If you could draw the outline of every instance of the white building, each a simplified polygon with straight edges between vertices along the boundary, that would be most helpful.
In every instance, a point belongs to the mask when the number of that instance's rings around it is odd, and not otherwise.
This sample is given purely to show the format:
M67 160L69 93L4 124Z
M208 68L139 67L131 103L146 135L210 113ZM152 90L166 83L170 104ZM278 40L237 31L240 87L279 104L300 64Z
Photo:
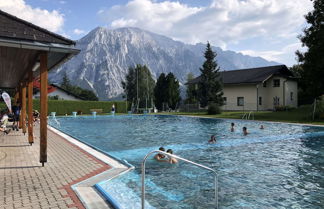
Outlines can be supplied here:
M63 100L78 101L82 101L82 98L79 97L54 84L52 84L51 83L50 88L48 91L48 97L58 97L58 100ZM34 98L40 98L40 93L38 90L38 92L34 94Z
M274 66L255 68L220 72L223 83L224 84L223 89L225 104L223 107L224 110L251 110L255 111L262 110L272 110L279 106L284 106L297 107L297 90L297 82L294 78L292 72L284 65L277 65L279 66ZM197 85L200 80L200 77L198 77L187 83L187 85Z

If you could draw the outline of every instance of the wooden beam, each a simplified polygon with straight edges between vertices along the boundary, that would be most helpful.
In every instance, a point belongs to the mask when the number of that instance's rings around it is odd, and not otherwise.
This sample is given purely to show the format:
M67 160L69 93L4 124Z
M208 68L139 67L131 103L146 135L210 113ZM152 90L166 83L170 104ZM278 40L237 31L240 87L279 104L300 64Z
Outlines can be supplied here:
M31 68L30 71L28 73L28 140L30 144L31 145L32 145L34 141L33 140L33 72Z
M44 163L47 162L47 116L48 108L47 99L48 101L47 93L48 79L47 58L47 52L42 52L40 55L40 82L41 86L40 91L40 161L44 167Z
M25 135L26 133L26 92L27 88L26 86L26 82L22 82L22 99L21 97L22 101L21 115L22 131Z

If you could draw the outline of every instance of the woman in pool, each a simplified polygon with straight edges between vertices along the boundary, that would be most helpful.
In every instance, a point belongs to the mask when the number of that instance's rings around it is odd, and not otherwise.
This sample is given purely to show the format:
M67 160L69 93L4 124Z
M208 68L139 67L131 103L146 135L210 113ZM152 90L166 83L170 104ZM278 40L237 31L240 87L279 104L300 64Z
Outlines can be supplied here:
M169 160L168 160L170 164L174 164L178 163L178 160L175 158L169 156ZM173 150L172 149L168 149L167 152L167 153L172 154L173 154Z
M246 127L243 127L243 135L246 136L248 134L247 129Z
M232 121L231 126L231 127L230 131L233 132L234 132L234 125L235 125Z
M212 135L210 139L209 138L208 143L212 144L210 143L216 143L216 139L215 135Z

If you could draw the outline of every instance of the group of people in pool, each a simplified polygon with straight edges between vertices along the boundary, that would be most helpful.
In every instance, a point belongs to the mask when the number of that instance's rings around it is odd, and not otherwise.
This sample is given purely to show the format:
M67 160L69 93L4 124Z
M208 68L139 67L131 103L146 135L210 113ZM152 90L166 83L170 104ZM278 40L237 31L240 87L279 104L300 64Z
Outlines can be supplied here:
M154 158L155 159L160 162L166 162L171 164L175 164L179 162L178 161L177 159L170 156L164 155L166 154L159 153L155 155ZM173 154L173 150L172 149L168 149L166 152L172 155ZM164 147L160 147L159 150L165 152L165 151Z
M216 143L216 139L215 135L212 135L210 139L209 138L208 143ZM246 127L244 127L242 128L243 132L244 137L245 136L249 134ZM233 132L234 132L234 127L235 125L232 121L230 131ZM260 129L264 129L264 126L262 125L260 125Z

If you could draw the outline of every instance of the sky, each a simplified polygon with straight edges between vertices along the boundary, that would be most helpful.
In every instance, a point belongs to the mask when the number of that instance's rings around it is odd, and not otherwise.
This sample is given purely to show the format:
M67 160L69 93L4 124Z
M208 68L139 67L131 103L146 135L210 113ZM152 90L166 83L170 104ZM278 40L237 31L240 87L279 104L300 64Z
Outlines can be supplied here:
M295 50L304 50L298 37L307 26L304 15L313 9L312 2L308 0L167 0L50 0L0 0L0 9L11 14L69 38L73 40L79 39L98 26L105 27L112 29L122 27L138 27L156 33L190 44L205 43L209 41L212 45L220 47L224 50L232 50L246 55L257 56L291 66L297 63Z

